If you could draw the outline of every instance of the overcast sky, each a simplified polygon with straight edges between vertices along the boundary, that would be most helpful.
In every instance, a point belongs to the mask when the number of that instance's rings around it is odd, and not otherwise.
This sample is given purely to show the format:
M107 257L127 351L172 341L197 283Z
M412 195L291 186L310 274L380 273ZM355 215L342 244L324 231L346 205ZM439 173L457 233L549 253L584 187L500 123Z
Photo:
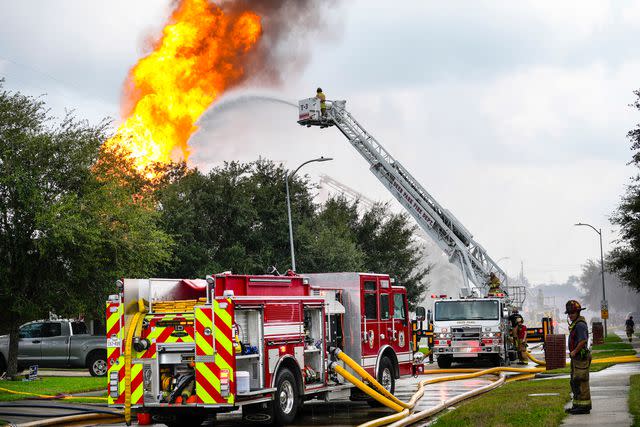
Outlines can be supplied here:
M578 220L603 228L605 252L617 235L608 220L635 170L625 164L632 158L626 133L640 121L639 113L628 106L640 84L640 58L636 41L640 39L640 1L572 1L466 2L349 0L327 9L326 29L310 38L294 35L291 42L306 45L311 57L306 67L286 72L283 86L266 88L255 82L230 95L265 93L293 101L313 95L320 84L329 99L346 99L349 111L413 174L432 195L467 227L495 260L508 256L500 264L514 277L523 261L525 274L533 283L564 282L569 275L579 274L586 258L599 258L597 234L585 227L572 227ZM0 5L0 76L6 77L5 87L36 95L41 94L58 115L68 107L94 122L108 116L118 120L121 87L128 70L144 51L145 41L162 27L170 1L65 1L49 2L21 0ZM368 170L367 165L336 129L299 128L295 109L277 104L260 103L206 114L201 121L202 130L191 139L194 152L191 163L205 169L226 160L254 160L260 156L280 161L293 168L306 159L321 155L335 157L333 162L311 165L303 169L315 180L323 172L375 200L386 201L391 197Z

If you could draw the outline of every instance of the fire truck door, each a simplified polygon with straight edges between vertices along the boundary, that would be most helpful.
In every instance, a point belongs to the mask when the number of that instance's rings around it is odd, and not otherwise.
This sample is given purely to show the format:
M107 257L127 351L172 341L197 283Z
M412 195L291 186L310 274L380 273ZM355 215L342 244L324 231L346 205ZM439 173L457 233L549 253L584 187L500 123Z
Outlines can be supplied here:
M398 355L400 353L405 353L410 351L411 339L409 323L407 316L407 304L406 295L402 293L393 293L393 309L392 307L393 319L392 346Z
M363 278L362 284L361 301L362 312L361 313L361 334L363 366L368 367L375 366L375 358L377 355L379 347L378 306L378 284L376 278Z
M391 298L392 294L390 292L388 280L380 280L379 307L379 330L380 348L386 345L393 345L393 324L391 308Z

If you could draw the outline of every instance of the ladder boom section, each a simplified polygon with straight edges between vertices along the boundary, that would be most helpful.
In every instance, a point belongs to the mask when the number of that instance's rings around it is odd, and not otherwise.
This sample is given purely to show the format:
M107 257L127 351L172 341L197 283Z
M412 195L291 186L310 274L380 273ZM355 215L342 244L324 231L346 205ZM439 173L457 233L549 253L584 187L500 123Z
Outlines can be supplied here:
M488 255L482 246L473 240L473 236L450 212L440 205L430 193L345 109L346 101L334 101L329 104L323 116L313 98L300 101L300 120L298 121L301 125L327 127L335 125L369 164L372 172L414 218L418 224L438 245L447 254L453 263L459 263L466 283L470 282L479 288L483 288L488 274L493 271L505 284L507 278L505 273Z

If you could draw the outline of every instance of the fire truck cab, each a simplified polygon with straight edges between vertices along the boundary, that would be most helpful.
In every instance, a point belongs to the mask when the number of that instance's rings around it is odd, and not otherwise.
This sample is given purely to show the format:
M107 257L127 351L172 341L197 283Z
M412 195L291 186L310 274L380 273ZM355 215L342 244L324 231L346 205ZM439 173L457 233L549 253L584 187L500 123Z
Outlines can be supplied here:
M315 398L328 400L361 398L343 378L328 369L331 361L330 347L341 348L393 393L396 377L411 373L414 366L411 329L405 288L394 285L387 274L335 273L275 276L255 276L224 273L202 280L170 279L124 279L119 282L119 293L110 297L107 303L109 405L130 408L151 414L155 422L176 425L196 424L210 414L235 410L241 407L245 416L272 417L277 424L287 424L293 421L303 401Z

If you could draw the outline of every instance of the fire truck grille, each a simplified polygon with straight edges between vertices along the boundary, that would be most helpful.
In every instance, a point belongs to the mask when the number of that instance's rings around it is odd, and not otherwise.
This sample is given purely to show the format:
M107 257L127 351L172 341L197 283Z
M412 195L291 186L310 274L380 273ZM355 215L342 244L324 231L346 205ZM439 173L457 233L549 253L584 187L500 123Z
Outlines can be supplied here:
M455 340L479 340L481 337L481 328L452 328L452 338Z

